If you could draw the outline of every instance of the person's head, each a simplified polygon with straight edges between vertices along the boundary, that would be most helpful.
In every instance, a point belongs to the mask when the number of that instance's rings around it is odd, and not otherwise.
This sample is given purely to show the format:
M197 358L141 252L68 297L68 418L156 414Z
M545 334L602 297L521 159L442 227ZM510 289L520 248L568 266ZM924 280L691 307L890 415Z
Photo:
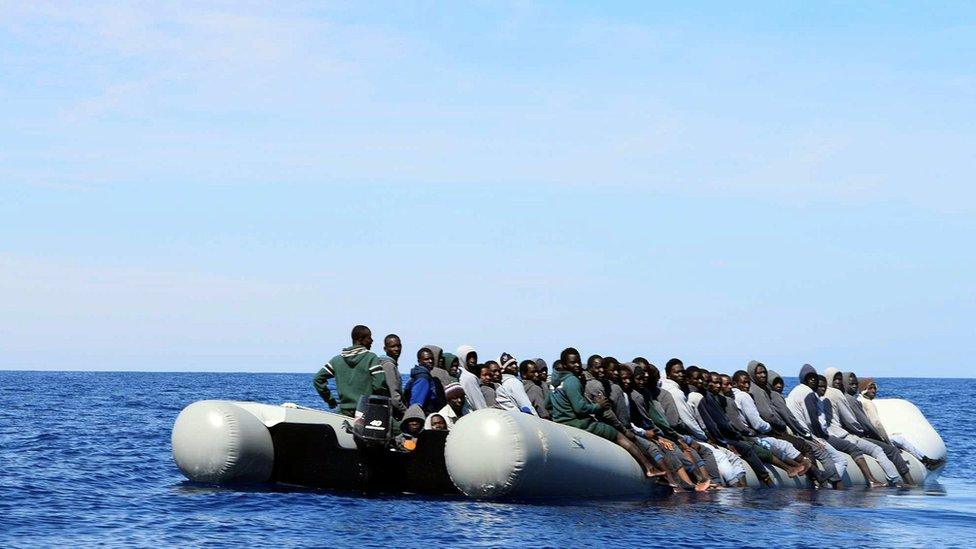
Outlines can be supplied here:
M801 369L799 378L801 383L816 392L818 387L818 374L814 368L810 364L805 364Z
M684 379L688 386L700 391L703 389L704 385L702 381L701 370L696 366L689 366L684 372Z
M431 429L434 430L447 430L447 424L445 419L439 414L433 414L430 419Z
M478 357L477 352L472 350L464 357L464 367L473 373L472 369L476 367L478 363Z
M554 372L555 371L563 371L565 370L565 366L562 360L558 359L553 362L553 363L552 367Z
M384 337L384 348L383 346L384 353L395 361L398 360L402 352L402 343L400 337L395 334L390 334Z
M491 383L493 379L491 370L491 366L489 364L485 364L481 366L479 374L479 378L482 384L486 385Z
M401 425L401 430L405 433L415 436L421 432L423 428L423 420L416 418L410 418L403 421Z
M605 378L605 371L604 362L601 357L593 358L597 355L592 355L587 363L587 371L596 379L601 380Z
M852 395L856 395L858 386L858 379L855 373L850 372L846 375L848 376L846 389L847 394Z
M524 380L533 382L536 381L537 371L536 363L531 360L523 360L518 367L520 377Z
M554 363L554 367L563 369L570 372L578 377L581 375L582 369L581 358L578 350L570 347L563 350L560 354L560 359Z
M644 389L647 384L648 374L645 366L641 366L639 371L635 370L633 378L633 384L635 389L640 390Z
M450 357L446 360L450 360L450 364L446 364L446 368L450 376L458 379L460 372L460 360L455 355L450 355Z
M827 381L825 375L816 375L817 384L816 388L816 392L818 396L822 397L826 394L827 386Z
M761 387L765 387L768 381L768 371L764 364L760 363L754 368L754 376L757 384Z
M646 372L647 378L646 385L652 388L656 388L661 379L660 372L654 365L650 365L644 369L645 374Z
M732 380L735 387L744 392L749 392L751 385L749 374L745 370L740 370L733 373Z
M646 358L638 356L634 358L631 362L632 362L637 365L642 367L646 367L650 365L650 363Z
M503 372L501 366L498 362L492 360L487 362L486 365L489 366L490 372L491 372L492 382L496 383L500 383L502 379L502 374Z
M720 381L721 387L720 392L724 395L729 396L733 396L733 385L731 376L724 374L720 374Z
M618 364L617 369L618 383L625 393L629 393L634 388L633 377L633 370L628 364Z
M683 362L679 359L673 358L667 361L665 369L665 374L667 378L679 384L679 385L683 383L685 379Z
M873 380L867 379L862 379L859 384L859 387L864 387L861 391L863 396L869 400L872 400L876 397L878 389L877 384Z
M426 367L428 370L433 368L433 363L434 361L433 354L430 349L424 347L417 351L417 357L418 365Z
M612 382L617 383L619 382L619 366L620 364L618 360L611 356L608 356L603 358L604 373L604 377Z
M500 357L499 363L502 369L502 373L513 375L517 375L518 371L518 362L511 354L507 353L503 353Z
M368 349L371 348L372 342L373 342L370 329L363 325L356 325L351 332L352 345L360 345Z
M777 376L771 379L770 387L774 392L782 393L784 389L785 384L781 376Z
M535 383L545 382L548 378L548 367L545 361L540 358L536 358L534 362L536 370Z
M716 395L721 393L722 386L722 382L720 374L713 372L705 372L703 376L707 381L707 390L711 393Z
M466 397L463 388L457 383L450 383L445 389L445 396L449 404L455 412L459 415L461 410L466 402Z
M843 391L843 376L842 372L838 371L832 376L832 378L830 381L830 386L835 389Z

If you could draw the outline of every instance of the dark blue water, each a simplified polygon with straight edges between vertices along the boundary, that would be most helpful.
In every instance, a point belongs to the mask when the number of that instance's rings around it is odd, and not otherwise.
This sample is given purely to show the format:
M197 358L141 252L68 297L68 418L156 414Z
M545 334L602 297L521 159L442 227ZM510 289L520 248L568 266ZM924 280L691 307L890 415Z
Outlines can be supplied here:
M139 546L212 545L335 546L372 545L418 546L497 545L523 546L695 544L817 546L971 546L976 530L976 484L973 480L976 440L970 399L976 392L976 380L880 379L883 395L910 399L918 405L947 442L950 458L939 486L907 491L724 490L713 494L684 494L649 502L563 502L555 505L490 503L451 499L398 496L370 498L316 491L265 489L231 489L189 484L171 459L170 432L177 413L194 400L217 398L322 406L311 386L311 375L277 374L0 372L0 547L100 545Z

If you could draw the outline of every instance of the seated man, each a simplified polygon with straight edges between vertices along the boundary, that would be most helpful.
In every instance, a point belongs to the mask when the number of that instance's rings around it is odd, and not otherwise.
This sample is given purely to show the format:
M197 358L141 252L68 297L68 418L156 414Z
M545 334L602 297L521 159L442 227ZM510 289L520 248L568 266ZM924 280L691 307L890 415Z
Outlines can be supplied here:
M536 413L540 417L544 419L549 419L549 413L546 407L546 395L541 384L538 379L539 374L536 361L530 360L523 360L519 366L519 371L522 381L524 390Z
M606 398L600 398L594 403L589 402L584 396L582 380L583 373L579 352L571 347L562 351L560 358L563 366L571 375L565 378L560 385L551 395L551 401L553 421L581 429L622 446L639 464L648 478L663 474L655 470L642 451L632 442L636 435L619 432L609 425L595 420L592 415L609 408L609 403Z
M895 469L902 478L901 486L913 486L915 482L911 475L910 468L897 447L885 440L877 433L857 397L858 380L856 375L852 372L842 372L842 384L839 388L842 392L849 410L853 413L852 424L842 423L847 430L852 432L881 448L884 454L894 465ZM854 432L861 428L864 432ZM890 472L887 468L886 474Z
M477 351L472 347L468 345L460 345L457 350L457 356L459 360L461 369L458 376L459 383L465 392L467 404L472 410L476 410L488 407L480 387L481 386L480 375L481 368L478 362L478 358Z
M334 378L337 391L339 395L338 407L341 414L353 417L361 396L376 394L390 396L386 384L383 366L376 355L369 351L373 341L369 327L358 325L353 328L351 335L352 345L342 350L340 354L334 357L321 368L314 378L313 384L320 397L334 409L337 403L328 386L328 380Z
M427 416L424 426L424 430L436 430L445 431L449 430L445 418L438 413L434 413Z
M801 368L799 378L800 384L793 388L785 400L791 415L795 420L801 436L807 437L820 447L826 450L829 455L829 460L822 462L826 470L828 461L835 469L829 478L834 489L842 486L842 476L846 472L847 462L846 457L827 441L828 435L824 426L821 422L821 411L822 407L817 393L818 385L818 375L815 369L808 363ZM774 392L779 393L783 386L782 378L770 374L770 382Z
M466 402L466 393L459 383L454 383L445 388L445 396L447 403L437 414L444 418L448 430L450 430L459 418L471 412Z
M725 399L727 414L735 427L743 432L751 439L769 449L773 456L772 463L784 469L790 478L805 474L808 468L802 461L801 453L797 449L787 442L767 435L770 430L770 425L760 419L754 401L747 391L743 391L733 386L731 376L721 374L720 379L721 386L720 393ZM735 374L741 380L748 384L748 374L744 371L740 371ZM743 407L748 408L752 421L746 414ZM753 426L753 421L758 424L762 431Z
M851 404L847 399L842 391L841 372L835 368L826 368L824 377L825 387L823 397L827 399L830 405L831 416L828 422L828 434L847 440L857 446L862 452L875 458L884 472L888 483L900 483L900 469L908 470L908 466L901 457L899 451L888 444L874 441L869 438L873 433L873 429L863 426L855 414ZM887 446L901 464L901 469L887 456L882 444Z
M424 427L426 417L423 411L419 405L414 404L408 407L400 424L401 434L397 435L394 440L398 450L404 452L416 450L417 438Z
M493 382L494 377L491 366L491 361L483 365L482 365L479 373L480 389L483 399L487 407L492 408L498 408L496 401L496 396L495 385Z
M439 379L432 374L435 359L434 354L429 347L424 347L417 351L417 358L418 364L410 371L410 378L404 388L404 397L409 405L419 405L426 414L437 412L446 402L444 395L444 390Z
M869 378L859 380L858 386L860 393L859 401L870 423L882 438L898 448L907 452L923 463L930 470L936 469L945 463L944 459L935 460L927 456L922 452L901 432L888 432L882 423L873 400L877 397L878 386L874 380Z
M505 410L518 411L533 415L538 415L533 404L526 393L525 387L522 380L514 375L519 371L516 359L507 353L502 355L505 366L502 375L502 382L496 389L495 401L498 407Z
M818 375L818 385L817 394L820 398L820 421L828 435L827 441L836 449L851 456L855 463L861 471L867 483L868 488L880 487L886 485L873 477L865 458L866 452L856 444L853 436L843 430L835 419L832 404L826 396L827 383L824 375Z

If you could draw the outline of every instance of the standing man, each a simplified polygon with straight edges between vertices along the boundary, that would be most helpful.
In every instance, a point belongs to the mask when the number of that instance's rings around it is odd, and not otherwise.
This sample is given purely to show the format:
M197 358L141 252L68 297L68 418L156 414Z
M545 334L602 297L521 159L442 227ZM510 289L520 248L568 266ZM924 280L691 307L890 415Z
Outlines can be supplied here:
M357 325L352 330L351 335L352 345L345 348L322 367L314 378L313 384L316 390L326 403L334 409L338 403L339 412L350 417L354 416L360 398L365 395L379 394L388 395L383 368L378 357L369 350L373 342L370 329L362 325ZM339 399L337 403L328 386L329 378L334 378Z
M406 410L406 406L402 400L402 380L398 368L398 360L402 352L402 343L400 337L395 334L389 334L384 339L384 356L379 357L380 362L383 367L385 381L390 393L390 401L394 416L397 420L401 420Z

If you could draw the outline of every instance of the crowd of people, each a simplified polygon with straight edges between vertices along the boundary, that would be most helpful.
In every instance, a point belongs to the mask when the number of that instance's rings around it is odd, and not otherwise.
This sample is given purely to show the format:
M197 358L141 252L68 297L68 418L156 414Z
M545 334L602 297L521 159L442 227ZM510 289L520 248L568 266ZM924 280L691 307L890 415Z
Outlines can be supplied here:
M859 379L856 374L828 367L821 376L810 364L801 367L798 385L784 395L784 378L758 361L749 362L746 369L727 374L685 364L678 358L669 359L662 371L641 356L624 363L611 356L591 355L584 362L578 349L565 348L551 366L542 358L519 361L508 352L483 362L475 348L463 344L452 354L433 344L420 347L408 379L404 383L398 367L403 347L401 338L392 333L384 338L382 357L370 351L373 341L370 329L361 325L352 328L352 343L322 367L314 379L315 388L327 405L353 417L361 395L388 395L394 417L399 423L398 447L406 452L413 449L422 430L450 430L462 416L485 407L529 414L586 431L620 445L635 458L648 477L662 477L677 490L714 490L726 486L745 486L748 466L766 486L774 484L766 464L779 466L790 477L806 476L811 486L840 488L850 455L870 487L915 485L916 481L901 453L904 449L931 469L941 464L920 452L902 433L888 433L882 425L873 402L879 387L872 379ZM885 478L876 478L865 459L869 455L879 462ZM334 379L338 401L329 388L328 380Z

